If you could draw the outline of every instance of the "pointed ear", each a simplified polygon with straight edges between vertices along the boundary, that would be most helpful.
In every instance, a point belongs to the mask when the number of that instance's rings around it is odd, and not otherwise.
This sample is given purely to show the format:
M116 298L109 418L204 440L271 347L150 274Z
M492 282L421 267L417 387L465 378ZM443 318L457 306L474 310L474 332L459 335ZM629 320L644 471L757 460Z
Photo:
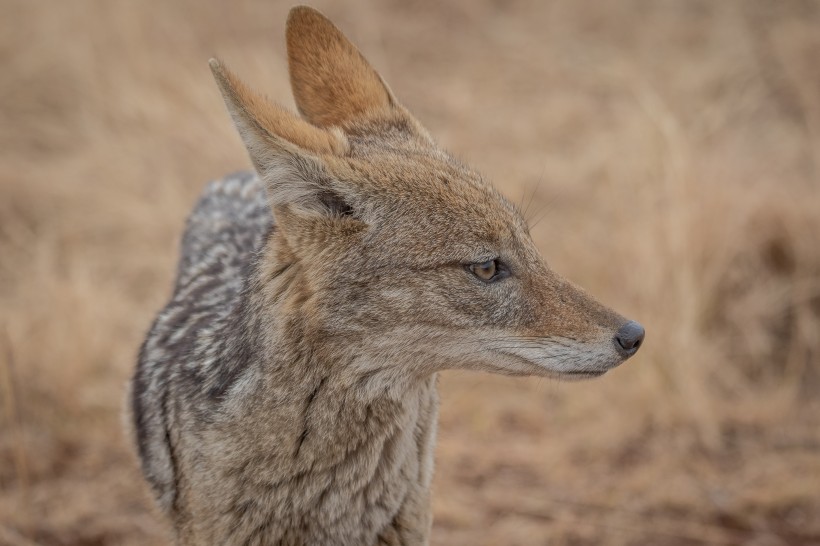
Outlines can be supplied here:
M289 207L313 212L347 214L351 208L333 183L333 177L328 174L322 157L343 156L348 148L347 140L339 129L326 130L311 125L295 114L255 93L217 60L211 59L209 64L227 107L257 171L265 183L272 208Z
M254 92L220 62L216 59L210 59L209 64L230 113L256 166L260 168L259 161L264 159L266 148L288 148L296 147L315 154L328 154L341 155L345 153L347 146L346 140L340 132L321 129L306 122L293 113Z
M344 124L349 121L369 117L390 111L397 104L392 93L379 75L356 48L333 23L316 10L305 6L299 6L291 9L287 22L287 45L291 83L296 103L301 114L314 125L325 127Z

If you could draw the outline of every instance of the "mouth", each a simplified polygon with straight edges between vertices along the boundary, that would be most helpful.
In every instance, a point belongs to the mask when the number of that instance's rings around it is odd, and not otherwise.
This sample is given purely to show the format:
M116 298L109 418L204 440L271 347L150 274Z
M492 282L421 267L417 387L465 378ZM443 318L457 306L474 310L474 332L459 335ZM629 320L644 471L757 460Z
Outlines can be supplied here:
M564 371L560 373L560 378L565 380L574 381L578 381L586 379L591 379L599 377L605 374L609 370L586 370L582 371Z
M570 382L587 380L599 377L623 363L627 358L610 351L600 353L592 351L583 347L575 352L565 344L554 343L560 350L555 349L549 345L534 347L526 345L520 347L505 347L494 352L524 364L524 367L516 370L509 368L504 371L510 375L532 375L547 376L556 379Z

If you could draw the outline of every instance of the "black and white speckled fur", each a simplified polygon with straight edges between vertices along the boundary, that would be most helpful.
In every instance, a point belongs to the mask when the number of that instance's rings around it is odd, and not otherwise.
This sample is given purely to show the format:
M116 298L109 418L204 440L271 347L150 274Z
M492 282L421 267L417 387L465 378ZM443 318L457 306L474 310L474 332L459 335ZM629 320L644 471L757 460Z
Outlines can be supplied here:
M351 398L342 376L302 357L266 358L267 310L259 309L258 290L261 251L275 227L262 184L256 176L245 172L209 184L188 220L173 297L155 321L142 348L132 387L132 407L143 470L164 511L172 518L180 543L201 543L204 536L211 543L252 544L319 544L424 543L430 521L426 503L429 493L437 400L434 376L416 386L418 393L407 400ZM209 520L196 519L198 499L217 493L225 497L208 501ZM414 529L419 518L427 523L420 532ZM403 518L413 519L403 528Z
M176 490L173 447L171 437L175 400L172 391L177 380L184 384L186 391L217 392L226 375L243 364L221 354L230 351L231 329L241 331L242 317L238 316L243 284L253 266L254 254L273 225L273 218L258 177L251 173L238 173L208 184L187 221L181 247L181 256L172 298L156 319L141 349L137 371L133 383L133 406L139 450L145 474L160 499L161 506L167 510L172 508Z

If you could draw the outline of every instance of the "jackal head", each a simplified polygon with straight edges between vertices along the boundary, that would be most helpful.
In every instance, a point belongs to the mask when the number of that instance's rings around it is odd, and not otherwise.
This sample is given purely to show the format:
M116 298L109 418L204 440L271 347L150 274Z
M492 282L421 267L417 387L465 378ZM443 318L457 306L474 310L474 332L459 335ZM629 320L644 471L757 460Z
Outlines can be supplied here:
M293 8L286 27L291 84L301 117L253 92L217 60L210 61L213 73L257 172L265 184L277 227L268 245L267 259L293 265L282 305L277 310L293 328L294 343L311 343L311 351L325 351L361 372L426 373L448 368L476 369L506 374L578 378L601 375L635 353L644 339L643 327L613 312L552 271L538 254L521 213L478 174L439 148L418 121L397 100L392 91L360 53L328 19L309 7Z

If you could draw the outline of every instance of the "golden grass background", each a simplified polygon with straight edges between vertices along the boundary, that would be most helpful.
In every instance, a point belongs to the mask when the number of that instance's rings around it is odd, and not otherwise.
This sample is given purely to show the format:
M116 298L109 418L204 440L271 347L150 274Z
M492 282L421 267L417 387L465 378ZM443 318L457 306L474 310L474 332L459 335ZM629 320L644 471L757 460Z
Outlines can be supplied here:
M553 267L647 328L647 344L627 365L594 382L570 384L463 373L445 374L434 498L433 544L700 545L820 545L820 3L813 1L451 1L321 1L315 3L353 39L442 144L480 169L512 199L529 205L534 237ZM121 423L124 389L147 325L169 294L183 220L205 181L249 165L208 72L206 59L217 53L256 87L292 107L284 54L285 2L253 1L0 0L0 545L167 544L167 531L153 510Z

